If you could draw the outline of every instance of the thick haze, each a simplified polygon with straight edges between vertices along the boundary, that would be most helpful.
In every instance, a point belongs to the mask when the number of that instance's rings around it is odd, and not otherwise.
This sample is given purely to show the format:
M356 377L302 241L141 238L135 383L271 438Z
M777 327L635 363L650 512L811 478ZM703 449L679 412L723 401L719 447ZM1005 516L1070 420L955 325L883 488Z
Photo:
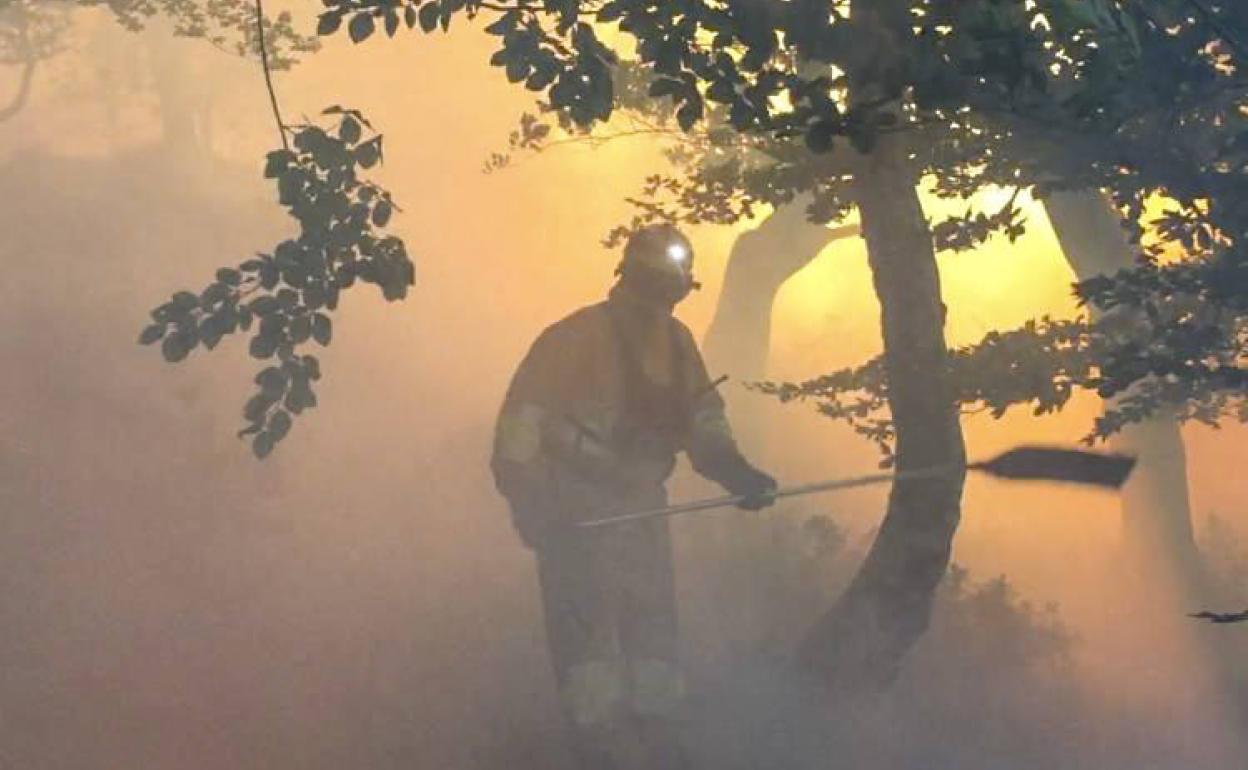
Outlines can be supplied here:
M555 149L488 176L480 171L488 153L502 148L529 96L486 65L490 42L476 30L348 45L340 37L275 82L288 120L340 103L361 109L386 136L386 164L378 175L403 209L394 224L416 259L417 287L406 302L389 306L370 285L348 292L323 359L319 404L263 464L234 435L256 366L237 339L173 367L134 342L150 308L292 232L259 169L276 136L258 68L196 41L172 41L160 31L129 35L97 14L80 13L68 51L39 69L30 105L0 128L0 294L0 769L35 770L281 768L561 768L556 705L546 661L532 558L515 539L486 467L494 415L514 365L543 326L605 294L617 256L598 245L602 234L631 214L623 199L661 166L656 148L639 139ZM997 626L938 619L893 693L838 722L810 766L904 768L1072 767L1243 767L1244 692L1223 684L1243 669L1246 628L1195 626L1165 580L1133 565L1120 548L1121 515L1115 497L1047 485L1011 485L971 479L954 557L976 584L1003 575L1035 608L1051 603L1075 637L1066 669L1044 673L995 658ZM841 564L742 598L713 589L725 519L692 519L677 526L687 656L701 677L740 695L751 681L715 682L722 660L781 649L835 595L883 510L882 489L811 500L774 516L831 515L850 538ZM878 352L878 320L861 242L841 242L793 279L780 294L773 330L772 377L806 379ZM941 259L951 341L958 345L1045 313L1071 314L1070 274L1040 208L1032 206L1027 238ZM765 403L767 446L745 447L784 482L871 471L878 461L871 446L804 407ZM1243 532L1245 429L1185 428L1194 511L1202 534L1211 514ZM1056 417L967 418L969 451L982 456L1024 440L1071 444L1086 431L1099 406L1086 398ZM693 229L703 286L678 312L698 335L710 322L733 230ZM787 613L775 644L763 651L732 634L778 606ZM195 114L202 141L162 133L163 122ZM715 491L683 470L672 489L677 499ZM18 77L0 69L0 95ZM1217 545L1235 552L1238 539L1220 535Z

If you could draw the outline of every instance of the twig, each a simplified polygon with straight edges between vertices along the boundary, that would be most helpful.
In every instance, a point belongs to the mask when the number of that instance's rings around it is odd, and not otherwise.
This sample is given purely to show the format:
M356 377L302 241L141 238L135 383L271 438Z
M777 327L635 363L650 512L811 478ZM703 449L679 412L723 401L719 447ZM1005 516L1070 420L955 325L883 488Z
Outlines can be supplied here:
M262 67L273 113L278 127L280 140L284 149L289 151L289 146L286 135L287 129L282 119L279 106L272 79L265 40L264 23L263 0L256 0L255 4L256 8L258 39L258 44L261 56Z

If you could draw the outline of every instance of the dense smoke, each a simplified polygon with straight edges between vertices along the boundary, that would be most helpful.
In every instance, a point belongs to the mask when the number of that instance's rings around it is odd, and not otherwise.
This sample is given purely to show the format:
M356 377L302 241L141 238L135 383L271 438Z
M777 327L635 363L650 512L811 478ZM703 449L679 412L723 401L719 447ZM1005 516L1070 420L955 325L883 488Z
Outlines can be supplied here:
M566 761L542 632L532 560L513 535L486 468L494 416L512 368L542 326L605 293L615 258L598 239L628 214L623 198L660 159L644 142L551 152L487 177L481 161L502 143L527 100L484 64L489 54L473 34L321 52L277 83L292 116L338 101L362 108L388 136L383 177L405 211L396 222L418 261L415 295L398 307L359 289L343 304L317 407L263 464L234 435L255 366L236 339L174 368L134 342L151 306L286 236L289 227L260 174L260 158L276 141L258 71L198 41L168 41L160 29L132 35L89 13L77 14L67 50L44 66L28 107L0 128L0 251L7 274L0 306L1 418L0 453L0 768L238 768L561 768ZM892 689L872 702L826 705L786 668L786 653L852 574L882 511L882 490L807 501L747 521L730 512L676 525L685 652L693 685L688 728L709 768L1240 768L1242 632L1192 625L1184 597L1121 546L1116 502L1104 494L976 481L968 489L956 560L927 635ZM803 377L855 362L880 344L860 245L829 252L783 292L773 335L777 375ZM1042 312L1066 312L1068 275L1040 216L1017 250L949 258L950 332L958 341ZM785 481L872 470L873 449L806 409L759 404L766 435L751 450ZM1198 524L1216 512L1224 599L1233 603L1244 480L1231 475L1245 434L1188 431ZM969 442L977 455L1026 439L1068 443L1083 433L1095 406L1080 402L1058 418L967 419ZM704 288L679 311L696 333L709 323L732 231L694 230ZM684 470L673 487L677 498L711 491ZM764 550L742 553L732 545L743 527Z

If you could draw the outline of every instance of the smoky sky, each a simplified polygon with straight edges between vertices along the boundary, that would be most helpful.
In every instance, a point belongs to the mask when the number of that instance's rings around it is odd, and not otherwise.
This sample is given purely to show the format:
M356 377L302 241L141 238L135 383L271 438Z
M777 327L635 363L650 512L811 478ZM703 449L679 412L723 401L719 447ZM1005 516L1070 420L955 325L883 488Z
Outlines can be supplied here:
M259 170L277 140L258 69L198 41L170 41L163 30L126 34L99 14L77 14L68 50L41 69L29 107L0 128L0 253L6 273L0 306L0 500L0 768L560 768L560 723L545 651L532 559L515 538L486 467L494 417L512 369L543 326L605 294L617 258L599 239L631 214L624 199L663 164L655 144L631 139L551 150L489 175L481 167L532 102L487 64L488 41L474 29L353 46L337 38L275 83L292 120L337 102L362 109L386 136L386 162L377 174L403 209L394 222L416 260L417 285L406 303L386 304L369 286L352 289L337 315L316 409L302 417L271 459L259 464L235 435L256 366L237 339L173 367L134 341L150 308L293 232ZM779 727L754 715L782 704L816 739L801 760L825 767L1041 767L1046 735L1072 767L1233 767L1243 720L1224 661L1243 660L1242 641L1190 625L1164 570L1129 566L1118 502L1102 493L974 480L968 485L955 558L978 581L1006 575L1023 600L1055 608L1077 637L1061 689L1009 685L1011 668L985 682L967 635L999 632L1001 627L935 623L894 694L855 708L839 727L813 716L762 672L835 597L880 519L884 489L808 500L751 522L762 551L733 551L733 513L676 525L686 655L708 689L741 706L733 718ZM860 241L834 245L779 293L772 333L772 376L802 379L855 363L879 350L878 318ZM941 259L951 338L957 345L1044 313L1071 314L1070 275L1040 210L1032 207L1027 238ZM735 393L766 427L747 451L784 482L874 470L874 449L808 409ZM1186 428L1193 511L1202 532L1211 514L1241 528L1243 429ZM849 542L837 566L728 596L714 585L725 569L750 578L801 545L802 522L814 515L833 517ZM1070 444L1085 432L1099 405L1084 398L1056 418L967 416L971 454L987 454L1023 440ZM702 288L678 314L700 335L711 319L734 229L692 228ZM948 725L931 716L952 707L998 716L989 725ZM672 487L677 499L716 492L682 468ZM765 616L772 633L740 631Z

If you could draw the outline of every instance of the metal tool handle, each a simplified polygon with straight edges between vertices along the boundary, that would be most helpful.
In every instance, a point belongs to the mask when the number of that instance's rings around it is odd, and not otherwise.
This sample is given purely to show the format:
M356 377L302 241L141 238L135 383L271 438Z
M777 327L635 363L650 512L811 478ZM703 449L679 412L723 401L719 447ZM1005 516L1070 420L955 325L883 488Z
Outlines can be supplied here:
M878 473L851 478L817 482L777 489L768 496L777 499L834 490L864 486L890 481L937 478L963 470L967 466L939 466L906 471ZM686 513L737 505L751 497L746 495L728 495L627 514L596 519L577 523L578 527L591 528L642 520L668 517Z

